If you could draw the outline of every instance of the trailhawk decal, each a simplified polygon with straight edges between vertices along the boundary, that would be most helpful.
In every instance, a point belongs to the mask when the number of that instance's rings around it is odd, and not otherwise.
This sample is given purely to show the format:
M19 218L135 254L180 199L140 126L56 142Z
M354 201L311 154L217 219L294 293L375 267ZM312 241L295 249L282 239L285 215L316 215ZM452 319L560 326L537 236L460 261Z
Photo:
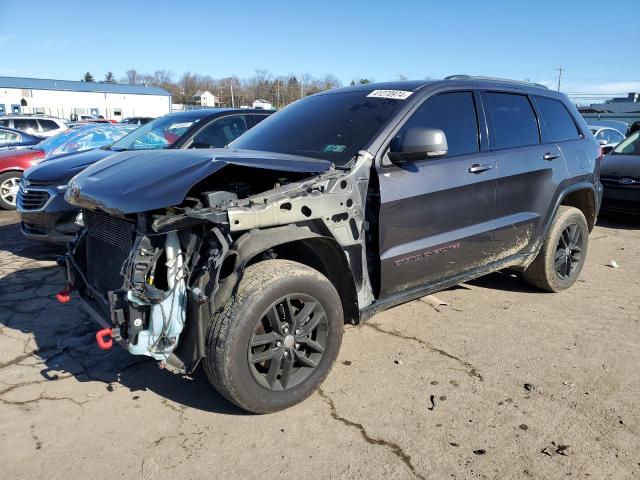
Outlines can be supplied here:
M414 255L397 260L392 263L396 266L417 261L417 260L435 255L460 248L462 243L458 242L453 244L448 245L435 249L426 251L419 254Z
M385 98L392 99L403 100L409 97L413 92L409 91L395 90L374 90L367 95L367 97L380 98Z

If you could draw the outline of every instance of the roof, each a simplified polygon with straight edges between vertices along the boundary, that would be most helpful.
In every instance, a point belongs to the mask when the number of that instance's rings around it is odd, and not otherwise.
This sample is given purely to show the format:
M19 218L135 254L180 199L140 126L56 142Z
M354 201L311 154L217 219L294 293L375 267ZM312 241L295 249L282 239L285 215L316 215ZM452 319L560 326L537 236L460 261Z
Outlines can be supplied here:
M263 103L270 104L273 103L269 101L264 99L257 99L252 103Z
M11 77L4 77L0 76L0 88L32 89L41 90L92 92L129 94L171 96L171 93L162 88L153 86L121 84L112 83L90 82L63 80L33 78Z
M547 87L533 83L496 78L486 77L478 77L463 75L455 75L441 80L406 80L352 85L340 88L320 92L315 95L339 93L353 91L392 90L408 91L415 92L428 85L465 85L480 86L481 88L492 87L512 87L516 86L525 89L534 89L537 91L544 90L546 95L555 96L557 92L547 89Z
M193 95L193 97L200 97L206 94L214 96L216 96L212 94L212 93L207 90L204 91L200 90Z

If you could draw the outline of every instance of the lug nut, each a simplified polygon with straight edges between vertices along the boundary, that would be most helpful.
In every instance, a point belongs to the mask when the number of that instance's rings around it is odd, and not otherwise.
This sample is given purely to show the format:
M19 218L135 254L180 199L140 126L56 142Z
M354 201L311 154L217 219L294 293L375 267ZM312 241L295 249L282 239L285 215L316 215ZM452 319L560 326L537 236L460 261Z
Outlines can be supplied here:
M297 344L296 342L295 347L296 350L300 348L300 344L298 342Z
M289 355L287 351L285 351L283 355L285 356L283 357L288 357L288 355Z
M295 334L298 335L299 335L301 331L300 329L296 329Z
M277 341L276 343L276 347L281 347L282 343L283 342Z
M288 327L284 327L284 328L283 330L285 334L288 334L289 330Z

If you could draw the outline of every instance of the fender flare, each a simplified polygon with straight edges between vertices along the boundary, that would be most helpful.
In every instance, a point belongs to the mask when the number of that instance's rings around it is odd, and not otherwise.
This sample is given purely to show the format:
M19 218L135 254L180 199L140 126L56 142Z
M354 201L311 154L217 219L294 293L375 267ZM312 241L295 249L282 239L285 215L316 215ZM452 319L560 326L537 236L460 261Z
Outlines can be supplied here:
M246 232L231 245L223 264L233 261L233 268L228 270L228 275L219 280L219 292L216 296L216 309L222 308L234 293L243 275L245 269L256 257L273 249L279 250L294 249L299 251L315 252L310 255L300 255L291 259L320 271L324 275L331 281L341 297L345 319L351 323L358 323L360 315L358 304L355 280L347 256L342 248L334 238L319 234L306 227L294 225L288 225L266 229L257 229ZM287 258L286 254L277 258Z

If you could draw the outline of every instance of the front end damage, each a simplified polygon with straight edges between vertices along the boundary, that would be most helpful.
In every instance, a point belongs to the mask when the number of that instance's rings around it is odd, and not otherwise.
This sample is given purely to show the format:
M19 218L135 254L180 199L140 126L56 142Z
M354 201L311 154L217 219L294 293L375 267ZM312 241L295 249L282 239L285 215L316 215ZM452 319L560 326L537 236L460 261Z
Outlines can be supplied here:
M192 371L206 354L205 339L210 318L230 301L246 266L263 259L286 258L298 260L322 271L335 285L342 299L346 319L357 323L359 310L373 302L366 250L368 228L365 216L372 156L362 150L349 170L327 169L320 174L283 168L270 169L268 163L253 169L249 162L228 162L217 172L189 182L180 204L139 212L125 212L110 207L108 200L91 193L91 172L83 173L70 184L66 198L84 209L85 226L69 249L66 266L70 287L78 291L83 305L92 316L110 330L111 336L132 354L148 356L187 372Z

